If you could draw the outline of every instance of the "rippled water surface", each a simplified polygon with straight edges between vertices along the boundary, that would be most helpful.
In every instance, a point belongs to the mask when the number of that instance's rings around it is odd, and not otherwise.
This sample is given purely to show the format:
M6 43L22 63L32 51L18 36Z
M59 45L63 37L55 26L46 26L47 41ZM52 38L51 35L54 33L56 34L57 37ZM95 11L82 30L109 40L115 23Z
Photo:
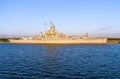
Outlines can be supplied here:
M49 45L21 44L0 44L0 79L120 79L120 44L100 45Z

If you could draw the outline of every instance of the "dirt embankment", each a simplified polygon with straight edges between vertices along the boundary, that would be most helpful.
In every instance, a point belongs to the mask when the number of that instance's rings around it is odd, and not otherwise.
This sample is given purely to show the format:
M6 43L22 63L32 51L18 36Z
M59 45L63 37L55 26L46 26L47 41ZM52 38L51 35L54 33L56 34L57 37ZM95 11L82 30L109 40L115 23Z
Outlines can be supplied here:
M10 41L6 38L0 38L0 43L5 43Z
M110 43L120 43L120 38L108 38L107 42Z

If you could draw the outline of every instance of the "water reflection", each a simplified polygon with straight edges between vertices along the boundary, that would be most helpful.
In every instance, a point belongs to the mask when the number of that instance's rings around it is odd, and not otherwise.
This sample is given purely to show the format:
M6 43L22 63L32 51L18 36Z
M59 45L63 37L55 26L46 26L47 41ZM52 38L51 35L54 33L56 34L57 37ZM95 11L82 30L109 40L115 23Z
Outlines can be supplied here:
M48 55L48 58L51 59L55 59L57 56L56 49L57 51L57 46L53 45L46 45L46 55Z
M60 77L60 65L61 63L59 61L59 56L58 52L56 52L58 47L60 46L54 45L48 45L44 46L47 48L45 48L46 52L45 50L46 55L45 59L46 57L45 61L45 65L43 67L44 72L45 72L44 76L47 77L56 77L54 78L59 77Z

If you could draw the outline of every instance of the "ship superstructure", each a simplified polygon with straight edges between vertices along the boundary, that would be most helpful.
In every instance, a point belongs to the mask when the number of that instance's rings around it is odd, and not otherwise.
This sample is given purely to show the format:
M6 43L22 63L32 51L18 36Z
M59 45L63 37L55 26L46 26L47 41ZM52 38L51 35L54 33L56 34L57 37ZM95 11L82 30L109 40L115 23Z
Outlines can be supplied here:
M45 32L45 36L42 32L40 34L32 38L35 40L49 39L70 39L70 36L68 36L64 34L57 31L56 32L55 25L54 24L50 24L50 29L49 30Z

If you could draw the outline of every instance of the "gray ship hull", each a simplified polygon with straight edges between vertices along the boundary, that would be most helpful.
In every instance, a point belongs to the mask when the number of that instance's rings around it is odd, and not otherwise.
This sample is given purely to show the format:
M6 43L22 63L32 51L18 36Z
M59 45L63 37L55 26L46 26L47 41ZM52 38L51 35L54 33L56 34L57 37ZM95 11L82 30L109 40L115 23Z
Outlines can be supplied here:
M107 42L107 38L82 38L80 39L60 39L56 40L58 39L53 40L55 39L51 39L37 40L9 40L11 44L12 43L17 43L30 44L36 44L34 43L39 44L106 44Z

